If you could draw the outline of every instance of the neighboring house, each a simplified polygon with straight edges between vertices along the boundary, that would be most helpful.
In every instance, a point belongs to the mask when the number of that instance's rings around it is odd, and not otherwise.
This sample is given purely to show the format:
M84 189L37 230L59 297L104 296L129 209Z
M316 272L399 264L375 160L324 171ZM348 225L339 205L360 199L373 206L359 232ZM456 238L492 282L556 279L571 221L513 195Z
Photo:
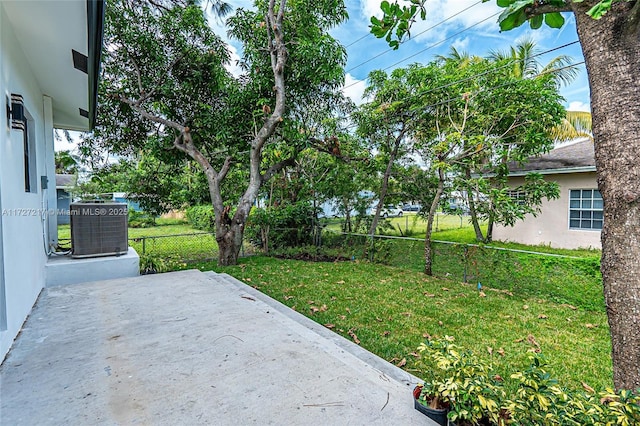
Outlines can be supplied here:
M112 194L112 199L114 202L127 204L128 210L138 212L143 212L139 202L128 198L126 193L122 192L116 192Z
M71 190L75 185L77 176L68 174L55 174L56 188L56 197L57 201L56 205L57 213L56 211L58 225L63 224L70 224L70 219L69 212L72 199L71 198Z
M551 201L545 200L537 217L528 214L524 221L517 221L514 227L494 226L493 240L509 241L535 245L543 244L559 248L601 248L600 235L603 223L603 202L597 187L593 140L587 139L557 148L544 155L531 159L523 166L511 166L509 181L514 187L523 183L525 173L538 172L547 180L558 182L560 189L560 198Z
M49 255L57 243L56 202L57 198L54 159L54 128L74 130L89 130L95 118L104 8L104 0L50 0L46 1L0 1L0 91L5 107L0 115L0 210L2 214L0 222L0 361L4 358L47 280Z

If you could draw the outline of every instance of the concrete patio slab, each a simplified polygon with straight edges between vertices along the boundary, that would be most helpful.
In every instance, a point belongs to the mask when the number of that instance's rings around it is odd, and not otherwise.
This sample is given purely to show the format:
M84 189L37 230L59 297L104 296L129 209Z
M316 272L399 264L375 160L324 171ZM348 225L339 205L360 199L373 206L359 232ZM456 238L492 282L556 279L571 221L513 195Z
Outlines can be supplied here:
M0 425L129 425L227 425L262 424L285 425L311 424L334 425L435 425L414 409L411 393L416 378L228 276L205 275L197 270L48 288L44 290L31 315L0 369Z

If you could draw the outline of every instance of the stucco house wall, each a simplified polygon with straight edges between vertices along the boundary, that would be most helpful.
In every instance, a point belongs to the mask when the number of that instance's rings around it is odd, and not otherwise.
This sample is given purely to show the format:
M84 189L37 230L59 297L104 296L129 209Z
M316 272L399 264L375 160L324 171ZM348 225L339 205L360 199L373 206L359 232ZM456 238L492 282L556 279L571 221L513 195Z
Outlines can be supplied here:
M88 130L95 110L95 97L91 101L92 85L89 76L98 76L94 66L88 73L74 66L72 49L86 55L91 44L89 34L96 36L94 46L101 44L102 24L101 12L91 17L91 12L104 4L99 1L70 0L66 1L32 1L0 2L0 98L3 104L0 120L0 240L0 362L5 357L45 283L48 254L57 241L56 192L54 157L54 127L75 130ZM11 103L11 94L19 94L23 98L28 131L12 128L11 119L6 112ZM25 169L30 170L30 189L25 188ZM25 133L28 137L28 155L29 161L25 161ZM89 31L91 21L100 26L96 31Z
M582 248L601 248L600 237L600 231L596 230L570 229L569 220L570 190L597 189L596 172L590 172L583 172L548 174L544 176L545 180L556 181L560 186L560 198L551 201L545 200L537 217L528 214L524 220L518 222L512 227L496 225L493 234L494 240L515 242L524 244L541 245L550 245L551 247L571 249ZM510 185L515 187L524 183L524 176L510 177Z

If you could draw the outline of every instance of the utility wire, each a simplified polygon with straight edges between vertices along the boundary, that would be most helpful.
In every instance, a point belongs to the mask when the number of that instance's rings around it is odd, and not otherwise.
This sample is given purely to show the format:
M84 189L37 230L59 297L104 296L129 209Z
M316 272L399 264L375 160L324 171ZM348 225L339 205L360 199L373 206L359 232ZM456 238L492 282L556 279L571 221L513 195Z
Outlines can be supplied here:
M479 1L473 4L458 12L450 16L428 28L415 35L414 37L421 35L443 24L457 16L478 5L483 1ZM363 62L356 65L345 71L347 73L364 65L381 56L394 50L396 50L392 48L388 48L388 49L370 58ZM369 33L345 47L349 47L359 41L371 34ZM409 40L407 39L399 43L402 44ZM498 14L496 14L491 16L492 17Z
M440 41L428 46L425 48L405 58L382 69L383 71L387 70L408 60L424 52L442 44L447 41L467 31L496 16L502 12L498 12L481 20L470 26L463 29ZM348 88L361 83L366 80L359 80L349 85L344 87L344 89ZM352 69L344 72L352 70Z
M533 76L524 79L533 79L543 75L562 71L563 70L581 65L585 63L585 61L573 63L562 67L541 72ZM484 72L477 75L456 81L434 88L429 89L423 92L418 94L418 96L465 81L487 74L489 72ZM518 80L514 80L499 85L481 89L474 92L469 93L469 96L473 96L483 92L497 89L517 83ZM459 100L459 95L436 103L423 106L422 108L426 109L446 104L452 101ZM531 56L539 56L570 45L577 43L576 41L536 54ZM357 123L351 123L344 127L345 130L357 127ZM351 117L354 114L348 114L340 118L345 120ZM497 70L497 68L491 71Z
M347 48L348 48L352 46L362 40L368 37L368 36L372 34L369 32L349 44L344 47Z
M585 61L581 61L576 63L570 64L562 67L541 72L533 76L526 78L530 80L544 75L552 73L559 72L565 69L571 68L585 63ZM514 80L495 86L488 88L483 88L469 94L470 97L474 96L480 93L497 89L511 85L516 83L520 80ZM456 100L460 99L459 95L455 97L451 97L443 101L421 107L425 109L434 107L442 105L450 102Z
M480 77L500 70L509 67L519 60L515 58L510 60L505 64L495 68L493 68L478 74L472 75L463 79L457 80L444 85L439 86L434 88L431 88L417 94L419 96L438 90L442 89ZM545 55L554 51L579 43L579 40L575 40L575 41L567 43L563 45L555 47L545 51L539 52L528 57L531 59L540 56ZM560 68L560 69L570 68L575 65L579 65L585 61L571 65ZM559 69L554 69L553 71L557 71ZM536 75L542 75L542 73Z

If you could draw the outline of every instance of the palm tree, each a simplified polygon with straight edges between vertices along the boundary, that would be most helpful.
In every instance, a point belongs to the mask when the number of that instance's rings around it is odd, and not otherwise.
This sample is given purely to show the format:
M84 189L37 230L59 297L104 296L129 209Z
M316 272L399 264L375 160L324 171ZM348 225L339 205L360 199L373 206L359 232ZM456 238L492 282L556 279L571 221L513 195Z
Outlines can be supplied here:
M551 136L556 142L563 142L578 138L588 138L593 140L591 114L590 112L576 111L566 111L566 116L561 124L552 129Z
M508 51L500 51L492 50L489 54L489 59L500 60L509 60L513 66L512 72L515 77L524 78L533 78L538 75L554 73L557 84L566 85L572 82L577 76L579 71L577 67L572 65L573 61L573 57L566 55L561 55L554 58L547 64L543 66L539 60L540 55L542 51L538 48L533 40L529 38L524 38L514 46L510 47Z

